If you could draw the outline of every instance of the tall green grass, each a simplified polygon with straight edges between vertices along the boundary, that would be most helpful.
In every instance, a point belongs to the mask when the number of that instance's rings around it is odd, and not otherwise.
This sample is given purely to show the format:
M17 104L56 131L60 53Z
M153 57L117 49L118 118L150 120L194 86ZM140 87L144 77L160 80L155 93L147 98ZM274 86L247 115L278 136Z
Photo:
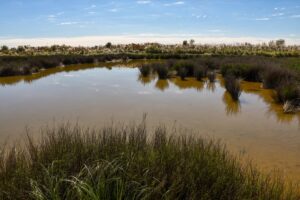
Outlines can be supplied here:
M44 200L53 199L57 200L68 199L175 199L264 199L268 200L299 199L299 195L293 186L287 184L282 179L263 175L250 165L242 165L236 158L229 154L225 147L218 142L193 135L188 131L176 132L175 128L170 131L163 126L159 126L153 132L149 132L144 120L139 124L123 125L111 125L98 130L84 129L78 126L62 125L58 127L45 129L40 141L35 143L30 136L26 141L27 146L2 150L0 156L0 199L33 199Z

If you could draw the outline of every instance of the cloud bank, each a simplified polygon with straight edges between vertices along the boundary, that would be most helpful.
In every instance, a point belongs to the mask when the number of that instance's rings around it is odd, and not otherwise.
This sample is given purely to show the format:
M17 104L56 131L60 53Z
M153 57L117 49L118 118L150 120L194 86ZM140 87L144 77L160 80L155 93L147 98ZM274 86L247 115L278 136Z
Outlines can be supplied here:
M164 44L181 44L183 40L195 39L196 43L207 44L231 44L244 43L246 42L254 44L259 44L264 42L268 42L271 40L275 40L280 38L270 38L248 37L234 37L214 36L212 37L193 34L169 34L164 35L154 34L141 34L137 35L130 35L108 36L91 36L69 37L29 38L0 38L0 45L6 45L11 47L15 47L20 45L41 46L48 46L56 44L58 45L83 46L88 46L103 45L110 41L114 44L144 43L153 42ZM300 45L300 38L296 37L285 38L287 45Z

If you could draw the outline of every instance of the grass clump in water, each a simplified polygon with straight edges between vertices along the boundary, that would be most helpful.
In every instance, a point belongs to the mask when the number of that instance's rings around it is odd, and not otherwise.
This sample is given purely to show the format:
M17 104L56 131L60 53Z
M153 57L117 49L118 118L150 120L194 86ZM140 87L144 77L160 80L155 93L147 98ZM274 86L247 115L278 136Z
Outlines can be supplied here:
M213 71L209 71L207 74L208 79L210 83L214 83L216 79L216 73L213 69Z
M268 200L299 199L299 194L291 187L284 184L283 180L264 176L250 165L242 166L238 160L227 152L223 145L216 141L208 140L188 134L179 134L175 132L168 132L166 128L162 126L156 128L152 135L148 132L144 120L141 124L126 126L108 126L98 131L83 129L78 126L72 127L68 125L63 125L56 128L45 130L40 142L36 144L29 136L26 149L13 148L9 151L1 151L0 158L0 199L117 199L264 199Z
M169 72L168 68L165 64L159 63L155 63L157 64L153 64L153 68L155 72L156 71L158 75L159 79L167 79L169 76Z
M225 87L228 92L229 92L233 100L238 101L240 94L241 96L241 91L240 82L237 78L232 75L226 75L224 79L225 81Z
M142 64L140 68L139 66L140 73L141 73L143 77L148 77L151 73L151 66L148 64L143 64L143 66Z

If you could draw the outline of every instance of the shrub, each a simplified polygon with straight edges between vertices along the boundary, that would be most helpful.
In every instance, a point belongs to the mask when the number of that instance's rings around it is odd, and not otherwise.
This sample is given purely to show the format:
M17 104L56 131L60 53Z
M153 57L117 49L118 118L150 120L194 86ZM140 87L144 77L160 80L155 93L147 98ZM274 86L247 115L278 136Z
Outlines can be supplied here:
M5 76L13 76L19 73L12 67L7 67L9 66L0 68L0 76L4 77Z
M245 68L242 75L243 79L247 81L258 82L262 81L262 67L258 66L259 65L255 65L253 66L249 66Z
M246 65L238 64L226 64L221 67L221 73L223 76L224 77L228 75L231 75L237 78L242 78L245 73L245 71L247 67Z
M140 68L139 66L140 73L141 71L142 76L146 77L150 75L151 71L151 68L149 64L143 64Z
M215 82L216 76L216 75L215 71L209 71L207 75L208 77L208 79L210 82L211 83Z
M166 65L164 64L157 63L159 64L155 64L154 67L153 67L156 72L157 72L159 79L167 79L168 77L168 69Z
M274 89L281 86L287 83L293 82L294 78L294 76L291 71L288 70L280 67L270 66L264 70L263 77L263 83L264 87L270 89Z
M178 72L176 72L178 73L176 74L180 76L182 80L186 80L185 79L187 75L187 70L184 68L179 68Z
M238 100L241 93L240 82L237 78L232 75L226 75L225 78L225 87L226 89L230 94L233 100L237 101Z
M285 103L287 101L295 100L300 98L300 91L299 86L298 86L294 84L288 84L280 86L275 89L276 93L275 100L280 103Z
M180 61L176 63L174 67L177 72L182 68L184 68L186 72L188 77L192 77L194 75L194 71L195 67L194 63L190 61Z
M194 74L195 78L199 81L200 81L206 76L207 72L206 72L207 70L202 66L197 66L199 67L195 67Z

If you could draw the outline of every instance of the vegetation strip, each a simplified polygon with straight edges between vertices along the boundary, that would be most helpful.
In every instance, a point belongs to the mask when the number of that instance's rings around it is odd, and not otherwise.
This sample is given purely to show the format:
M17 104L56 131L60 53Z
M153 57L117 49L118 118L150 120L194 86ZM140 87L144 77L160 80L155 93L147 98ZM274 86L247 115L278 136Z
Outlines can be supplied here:
M97 131L89 129L83 129L78 126L62 125L58 127L45 129L39 143L35 143L29 136L26 142L26 148L3 148L0 155L0 199L7 199L151 199L262 199L271 200L299 199L299 194L296 187L284 182L279 176L265 176L250 165L242 165L236 158L229 154L225 147L218 142L194 136L188 131L183 132L169 131L163 126L158 126L152 134L147 130L145 120L138 124L125 126L111 125Z

